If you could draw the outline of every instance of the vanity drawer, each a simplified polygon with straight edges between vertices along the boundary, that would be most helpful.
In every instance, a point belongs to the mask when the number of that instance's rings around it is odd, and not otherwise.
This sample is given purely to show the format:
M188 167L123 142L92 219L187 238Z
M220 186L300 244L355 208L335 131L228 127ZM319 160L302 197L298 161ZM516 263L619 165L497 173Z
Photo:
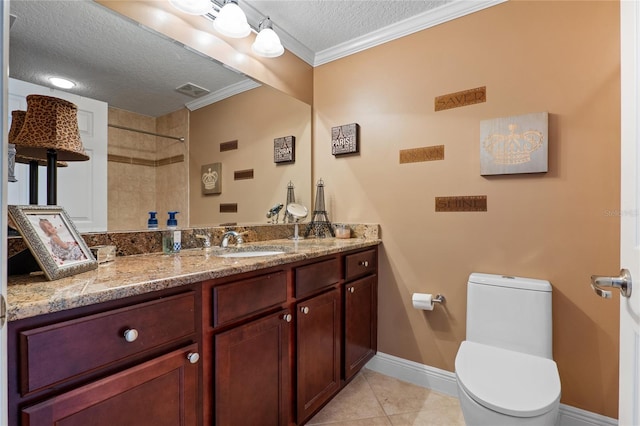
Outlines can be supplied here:
M101 368L139 353L151 351L155 348L189 336L196 332L195 308L195 296L193 292L173 296L81 318L20 332L21 372L21 391L23 395L55 384L77 375ZM137 331L137 337L134 338L135 332L130 332L128 341L125 337L125 331Z
M287 280L285 271L277 272L218 286L213 288L213 326L219 326L285 303L287 299Z
M347 281L376 272L377 264L377 250L373 249L345 256L345 279Z
M298 298L311 294L323 288L334 284L340 281L340 266L337 257L327 260L304 266L295 269L295 297Z

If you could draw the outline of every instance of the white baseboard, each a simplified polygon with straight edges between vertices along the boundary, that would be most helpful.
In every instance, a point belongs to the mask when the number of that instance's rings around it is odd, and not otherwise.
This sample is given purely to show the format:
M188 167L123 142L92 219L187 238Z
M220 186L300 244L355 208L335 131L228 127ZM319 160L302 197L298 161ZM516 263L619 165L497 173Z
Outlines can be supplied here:
M369 362L366 366L370 370L374 371L448 395L457 397L457 387L455 374L451 372L379 352ZM557 426L618 426L618 420L563 404L560 404Z

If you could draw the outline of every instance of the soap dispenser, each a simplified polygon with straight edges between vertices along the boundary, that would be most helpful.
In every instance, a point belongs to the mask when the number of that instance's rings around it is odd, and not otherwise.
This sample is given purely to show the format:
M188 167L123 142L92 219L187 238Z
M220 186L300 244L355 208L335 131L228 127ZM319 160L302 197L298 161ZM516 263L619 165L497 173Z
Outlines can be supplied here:
M157 229L158 227L158 220L156 216L157 212L155 211L150 211L149 214L148 225L148 229Z
M178 228L178 223L176 217L177 211L169 211L168 213L169 217L167 221L167 230L163 232L162 242L163 250L164 254L178 253L181 249L181 232Z

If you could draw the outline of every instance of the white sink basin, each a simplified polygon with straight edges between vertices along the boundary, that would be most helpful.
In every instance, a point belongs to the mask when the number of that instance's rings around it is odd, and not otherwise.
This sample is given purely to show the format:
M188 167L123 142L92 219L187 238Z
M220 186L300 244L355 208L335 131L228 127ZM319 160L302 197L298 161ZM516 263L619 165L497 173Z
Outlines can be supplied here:
M286 253L283 251L265 251L257 250L255 251L243 251L233 252L222 254L217 254L216 256L224 258L245 258L265 256L272 256Z

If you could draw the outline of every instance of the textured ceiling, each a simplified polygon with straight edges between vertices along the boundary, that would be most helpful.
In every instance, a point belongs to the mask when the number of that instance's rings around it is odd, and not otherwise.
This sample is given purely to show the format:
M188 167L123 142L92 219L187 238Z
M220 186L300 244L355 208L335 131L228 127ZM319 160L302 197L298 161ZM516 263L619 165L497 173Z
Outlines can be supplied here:
M11 14L18 16L10 30L9 76L15 78L46 86L50 85L46 78L51 75L65 76L77 82L78 86L68 91L87 97L104 101L115 107L151 116L158 116L178 109L194 99L176 91L177 87L187 83L192 83L214 92L246 80L246 77L235 73L209 59L197 54L170 40L158 36L88 0L63 1L51 0L12 0L10 4ZM312 64L318 54L327 52L339 45L348 45L351 41L414 16L440 10L454 0L433 1L405 0L376 1L364 0L240 0L240 6L246 9L250 24L256 27L260 16L269 15L286 48Z

